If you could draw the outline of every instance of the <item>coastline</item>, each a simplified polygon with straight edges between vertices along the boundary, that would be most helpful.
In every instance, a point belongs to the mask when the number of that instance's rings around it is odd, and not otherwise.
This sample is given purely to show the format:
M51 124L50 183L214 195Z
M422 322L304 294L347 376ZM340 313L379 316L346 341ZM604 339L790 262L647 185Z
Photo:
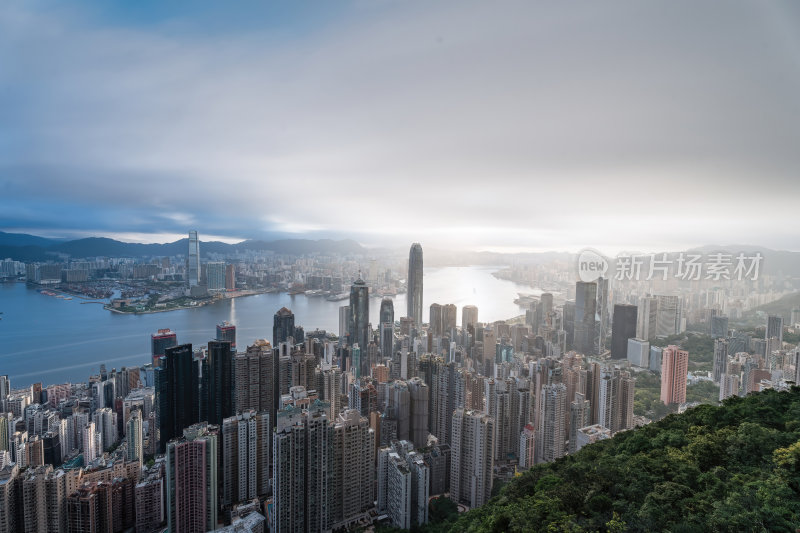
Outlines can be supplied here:
M151 309L139 311L127 311L111 307L110 303L103 304L103 308L113 313L128 315L137 315L161 313L190 309L196 309L222 301L243 297L280 292L276 290L267 289L258 291L243 291L243 293L227 295L222 297L196 301L196 305L183 305L169 308L159 309Z

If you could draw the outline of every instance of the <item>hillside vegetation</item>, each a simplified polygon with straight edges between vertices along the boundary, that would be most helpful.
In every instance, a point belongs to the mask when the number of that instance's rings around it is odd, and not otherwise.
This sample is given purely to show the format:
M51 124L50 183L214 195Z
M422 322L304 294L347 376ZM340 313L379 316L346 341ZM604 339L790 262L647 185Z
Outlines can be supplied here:
M578 453L549 464L539 465L515 479L486 505L454 518L426 526L429 532L458 532L561 531L576 532L613 531L660 531L683 532L721 531L794 531L800 527L800 388L794 387L791 392L766 391L743 398L730 398L720 406L702 405L679 415L670 415L660 421L584 448Z

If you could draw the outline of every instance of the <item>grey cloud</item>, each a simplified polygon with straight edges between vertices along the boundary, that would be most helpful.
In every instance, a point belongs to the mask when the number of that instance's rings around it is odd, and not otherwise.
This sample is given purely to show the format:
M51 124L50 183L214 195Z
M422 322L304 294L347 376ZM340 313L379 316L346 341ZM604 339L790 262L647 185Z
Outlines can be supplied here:
M456 240L471 245L577 246L606 241L618 245L668 247L752 238L759 244L771 228L788 226L798 192L800 117L800 44L791 29L800 22L797 6L789 3L691 2L574 4L458 2L361 5L312 34L278 40L253 32L220 36L174 35L152 28L89 27L78 15L51 16L14 7L0 11L0 49L14 50L11 70L0 76L0 88L14 96L5 132L0 132L0 168L17 196L127 202L143 213L171 209L202 214L233 205L231 220L213 216L213 233L233 232L240 223L276 230L306 227L376 238L372 230L406 238L429 228L453 228ZM796 246L789 234L775 245Z

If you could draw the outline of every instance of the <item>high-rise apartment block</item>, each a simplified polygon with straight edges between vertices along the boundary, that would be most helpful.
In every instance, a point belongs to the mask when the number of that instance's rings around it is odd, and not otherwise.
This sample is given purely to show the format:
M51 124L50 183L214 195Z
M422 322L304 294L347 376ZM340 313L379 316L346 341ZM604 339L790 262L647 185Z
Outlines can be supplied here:
M558 458L563 457L566 451L566 441L567 435L566 428L568 408L566 384L559 383L555 384L542 386L538 405L537 426L537 462L551 462Z
M221 426L222 450L222 504L226 506L266 495L269 487L271 451L271 425L268 412L264 411L246 410L236 415L224 419Z
M332 446L332 435L327 416L328 407L317 401L306 410L290 406L277 414L277 425L273 435L273 510L270 527L270 531L315 532L330 529L330 505L332 469L330 463L330 450Z
M681 404L686 402L686 391L689 355L688 351L682 350L676 346L671 345L663 349L662 354L661 385L661 402L666 405L673 404Z
M473 508L482 505L490 499L493 482L494 452L494 420L488 415L478 412L459 408L454 411L452 418L450 498L456 502L463 502Z
M412 443L405 441L393 441L390 446L379 449L377 466L378 476L378 511L387 514L392 525L399 528L409 529L415 525L425 525L428 521L428 503L430 492L430 482L431 468L426 462L423 455L415 451Z
M206 265L206 273L207 287L209 291L224 291L226 287L226 264L223 262L218 262L208 262Z
M170 440L166 448L166 467L167 523L170 531L193 532L200 533L215 529L217 524L218 484L218 427L200 423L184 428L182 438Z
M369 420L356 410L348 409L341 413L332 429L332 440L330 464L333 473L331 482L330 521L331 527L346 527L372 507L374 503L375 460L376 434L369 424Z

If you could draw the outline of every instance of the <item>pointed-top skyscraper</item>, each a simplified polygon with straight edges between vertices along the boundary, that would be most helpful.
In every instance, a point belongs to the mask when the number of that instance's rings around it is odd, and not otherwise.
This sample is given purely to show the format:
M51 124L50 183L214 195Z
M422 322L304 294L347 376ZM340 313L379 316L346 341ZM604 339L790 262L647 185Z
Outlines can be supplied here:
M420 243L413 243L410 250L407 286L408 317L414 320L415 326L420 327L422 323L423 295L423 253Z
M366 354L367 347L370 339L369 322L369 304L368 287L361 277L359 272L359 278L351 285L350 299L349 334L350 344L358 344L362 354Z

